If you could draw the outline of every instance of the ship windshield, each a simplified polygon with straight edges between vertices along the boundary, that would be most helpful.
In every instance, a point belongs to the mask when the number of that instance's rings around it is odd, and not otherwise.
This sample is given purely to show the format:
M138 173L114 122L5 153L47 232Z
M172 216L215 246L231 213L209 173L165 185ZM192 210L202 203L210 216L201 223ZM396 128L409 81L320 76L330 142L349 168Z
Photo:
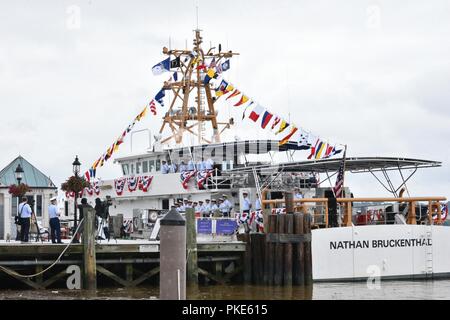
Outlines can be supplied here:
M149 172L155 172L155 160L149 160Z
M141 163L139 162L137 162L136 165L136 174L140 174L141 172L140 171L141 167Z
M129 175L129 165L127 164L122 164L122 167L123 175Z
M143 161L142 165L142 169L143 173L147 173L148 171L148 163L147 161Z

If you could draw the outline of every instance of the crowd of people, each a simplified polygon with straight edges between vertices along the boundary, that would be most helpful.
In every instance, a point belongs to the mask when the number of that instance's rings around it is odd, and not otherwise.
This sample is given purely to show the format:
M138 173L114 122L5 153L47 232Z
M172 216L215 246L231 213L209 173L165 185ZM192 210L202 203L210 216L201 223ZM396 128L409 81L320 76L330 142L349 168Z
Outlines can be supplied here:
M199 214L203 217L210 217L216 215L224 217L230 217L233 207L232 203L228 200L228 196L224 194L221 198L217 199L205 199L205 201L200 200L198 201L193 201L186 198L182 200L181 199L176 202L173 207L175 209L179 212L183 213L189 208L193 208L195 212Z
M231 203L226 194L223 194L221 198L215 199L208 199L196 201L191 200L186 198L182 200L180 199L174 203L173 208L179 212L183 213L189 208L193 208L196 213L203 217L210 217L214 216L223 217L231 217L231 214L234 208L234 204ZM243 200L241 208L244 213L248 213L253 209L257 211L262 209L260 198L259 200L258 195L253 206L247 192L243 192Z
M169 160L163 160L161 163L161 173L165 174L172 173L182 173L188 171L193 171L212 170L214 167L214 162L210 157L209 159L196 162L190 159L187 163L183 160L178 164L175 163Z

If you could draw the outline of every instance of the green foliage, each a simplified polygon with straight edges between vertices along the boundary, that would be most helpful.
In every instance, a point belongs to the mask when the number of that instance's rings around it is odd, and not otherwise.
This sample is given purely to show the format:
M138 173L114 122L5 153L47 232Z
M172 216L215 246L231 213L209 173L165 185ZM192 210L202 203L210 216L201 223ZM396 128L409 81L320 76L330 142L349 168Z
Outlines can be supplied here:
M22 184L22 183L19 185L11 185L9 188L8 192L14 196L15 197L21 197L25 195L30 189L30 187L26 184Z
M90 187L90 183L83 178L81 177L71 176L66 182L62 183L61 188L63 191L68 192L73 192L77 193L82 191L85 187L86 188Z

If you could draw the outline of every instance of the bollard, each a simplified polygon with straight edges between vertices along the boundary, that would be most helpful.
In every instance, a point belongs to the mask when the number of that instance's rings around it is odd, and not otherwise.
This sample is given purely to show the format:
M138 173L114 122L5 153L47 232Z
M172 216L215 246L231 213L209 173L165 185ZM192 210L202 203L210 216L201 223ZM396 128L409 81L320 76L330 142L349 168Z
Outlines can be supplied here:
M286 210L286 213L292 214L295 211L294 196L293 192L285 192L284 194Z
M160 220L160 300L186 300L186 221L176 210L172 209L165 217Z
M197 237L196 229L196 225L195 210L192 208L187 208L185 213L186 219L187 244L187 282L194 285L198 284L198 261L197 248L196 235Z
M87 290L96 290L96 263L95 240L95 210L91 207L83 207L83 213L84 217L83 226L83 253L84 271L83 288Z

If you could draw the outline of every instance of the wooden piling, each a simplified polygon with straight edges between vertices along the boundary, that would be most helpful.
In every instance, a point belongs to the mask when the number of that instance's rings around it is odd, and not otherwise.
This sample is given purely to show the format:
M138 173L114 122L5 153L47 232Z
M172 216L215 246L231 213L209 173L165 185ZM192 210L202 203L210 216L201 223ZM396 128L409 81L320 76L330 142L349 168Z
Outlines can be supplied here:
M294 196L293 192L285 192L284 195L285 201L286 213L294 213L295 209L293 208L295 207L294 202Z
M83 235L83 251L84 271L83 288L87 290L96 290L97 286L96 279L96 263L95 240L95 210L91 207L83 207L84 220L83 222L84 226Z
M252 284L264 284L264 255L265 235L260 233L250 233L250 239L252 250L251 248L252 254Z
M264 283L267 285L272 285L274 280L274 269L275 261L274 263L275 255L275 244L266 240L265 256L264 277ZM268 226L266 230L266 237L276 232L277 215L270 214L268 217Z
M197 252L196 231L196 227L195 225L196 221L195 216L195 212L194 208L187 208L185 213L186 221L186 233L187 237L186 241L187 249L187 282L194 285L198 284L198 256Z
M285 243L284 246L284 267L283 284L286 286L291 286L292 284L293 258L293 244L291 243ZM288 234L293 234L294 228L294 215L290 213L289 213L284 217L286 218L285 233Z
M238 236L238 240L244 242L246 245L246 249L243 256L243 280L245 284L251 284L252 280L252 248L250 242L250 236L247 232L243 234L239 234Z
M304 285L305 282L304 277L304 242L299 242L301 243L296 244L294 250L293 274L293 285ZM297 235L304 235L304 214L300 213L294 213L294 233Z
M304 244L304 268L305 284L311 284L312 282L312 267L311 246L311 215L305 213L304 218L304 235L309 238L309 241L305 241Z
M284 244L283 244L278 241L275 245L275 268L274 281L274 285L282 285L283 283L283 273L284 265L283 267L284 248ZM283 234L285 229L285 225L286 215L284 214L280 214L278 215L277 216L277 233L279 234Z

